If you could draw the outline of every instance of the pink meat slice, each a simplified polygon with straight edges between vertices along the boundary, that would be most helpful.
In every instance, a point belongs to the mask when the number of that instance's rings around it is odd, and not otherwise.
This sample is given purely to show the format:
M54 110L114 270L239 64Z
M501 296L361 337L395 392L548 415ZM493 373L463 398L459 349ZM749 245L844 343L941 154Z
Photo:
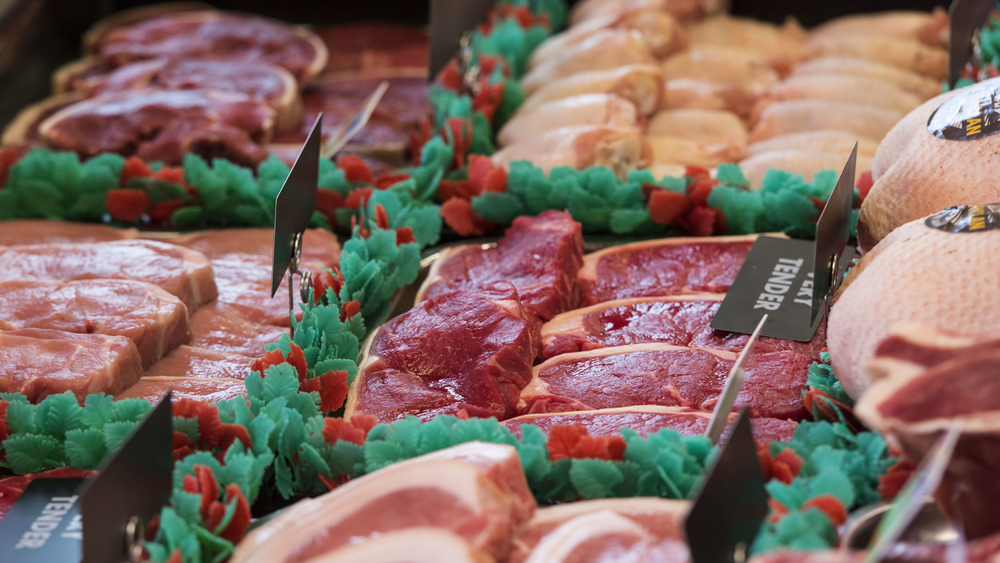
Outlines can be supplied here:
M688 436L703 435L707 429L711 418L711 412L686 407L646 405L619 408L523 415L506 420L504 424L516 434L520 435L522 425L533 424L547 434L554 425L580 425L592 435L609 436L619 436L622 429L628 428L644 436L662 429L671 429ZM794 421L775 418L762 417L750 419L755 441L761 446L769 445L773 441L790 441L797 425ZM737 415L732 413L726 431L730 430L735 423Z
M426 420L440 414L455 414L463 410L471 416L505 418L513 414L520 389L530 380L532 361L537 352L537 325L531 322L521 305L516 290L508 283L474 289L453 291L421 302L409 311L385 323L373 336L364 362L348 396L345 417L358 412L373 415L381 422L389 422L410 414Z
M49 220L5 220L0 223L0 246L97 242L117 241L136 238L137 233L136 229L118 229L101 225Z
M526 310L545 321L575 305L575 275L582 262L582 240L581 227L568 213L561 211L547 211L536 217L518 217L495 248L483 249L477 245L459 247L447 252L436 262L418 295L418 299L429 299L455 289L480 287L494 282L508 282L513 283Z
M231 254L250 254L271 259L273 254L274 235L272 228L236 228L189 233L172 239L171 242L200 252L211 260L223 258ZM304 234L302 260L308 263L331 267L338 265L341 248L337 238L331 231L320 229L307 229Z
M867 366L876 381L861 397L856 407L857 414L864 422L885 435L891 443L900 447L910 460L922 460L936 441L959 416L964 420L963 429L936 496L939 503L951 517L961 521L968 537L981 537L1000 531L1000 514L995 510L1000 497L996 475L1000 467L1000 401L992 390L997 384L997 366L1000 361L1000 337L996 334L985 334L973 337L944 332L923 325L899 325L876 349L875 358Z
M91 279L65 282L37 280L0 281L0 328L42 328L77 333L125 336L134 342L143 360L143 366L147 367L173 349L187 341L189 337L187 309L178 298L151 284L129 280L114 280Z
M227 380L232 379L243 380L249 372L255 358L239 354L196 348L189 346L181 346L163 358L146 371L144 377L215 379Z
M133 342L122 336L110 336L98 334L77 334L48 329L21 329L10 331L0 331L0 391L10 393L23 393L31 402L37 402L49 395L72 391L80 400L92 393L116 393L135 383L142 374L142 360Z
M201 304L216 299L217 293L211 265L204 255L176 245L146 240L128 240L83 244L52 244L0 247L0 280L72 280L98 278L127 279L152 283L181 299L190 311L196 310Z
M218 292L218 302L236 311L248 322L286 327L290 326L290 313L288 299L286 278L273 298L271 294L271 284L272 262L271 258L255 254L235 253L227 253L211 260Z
M723 298L724 294L700 294L687 296L632 298L605 302L561 314L542 326L542 357L546 359L560 354L623 345L657 342L681 346L707 348L739 352L749 339L748 335L713 330L710 324ZM755 352L791 351L807 356L816 362L825 344L825 332L822 325L810 342L799 342L760 336L755 345Z
M264 347L278 340L282 334L289 333L286 328L252 322L243 317L236 308L214 301L202 307L190 317L191 346L195 348L246 355L252 357L261 357L265 352Z
M682 406L711 411L717 401L736 355L732 352L687 348L663 344L638 344L556 356L534 368L531 382L522 390L517 409L518 414L526 414L614 408L640 405ZM744 385L737 398L735 408L748 406L752 416L799 420L807 414L802 399L802 392L806 386L810 358L787 351L752 354L744 364L746 373Z
M275 111L265 104L241 93L204 90L170 90L143 89L121 92L111 92L70 105L45 120L38 128L43 140L50 148L73 151L85 157L110 152L175 165L180 164L185 153L192 152L207 158L223 157L246 166L255 165L268 156L263 146L273 136Z
M325 70L327 73L336 72L341 73L376 72L400 68L421 69L425 74L428 63L428 33L426 27L378 22L380 23L354 23L343 25L325 26L315 31L330 49L330 57Z
M512 545L509 563L522 563L539 543L559 527L578 518L599 513L611 513L629 520L654 538L663 539L680 539L684 538L683 523L690 506L689 501L655 498L639 498L587 500L540 508L519 532Z
M216 403L237 397L245 397L246 393L243 379L144 376L133 385L124 391L115 395L115 399L136 398L141 398L154 403L158 401L169 391L173 391L172 400L189 399L211 403Z
M283 23L251 15L207 11L172 14L146 20L112 30L100 38L99 52L102 57L119 66L133 61L161 57L180 60L189 59L215 59L266 63L285 68L301 82L306 82L325 65L327 56L325 46L316 38L310 34Z
M358 543L379 537L384 533L419 527L431 527L453 532L496 560L504 560L515 531L530 518L535 506L515 448L505 445L469 442L389 466L349 482L324 495L297 503L248 535L239 545L231 561L237 563L310 561L349 543Z
M586 255L578 276L582 306L618 299L700 293L726 293L755 240L757 235L731 237L675 238L638 242L613 247Z

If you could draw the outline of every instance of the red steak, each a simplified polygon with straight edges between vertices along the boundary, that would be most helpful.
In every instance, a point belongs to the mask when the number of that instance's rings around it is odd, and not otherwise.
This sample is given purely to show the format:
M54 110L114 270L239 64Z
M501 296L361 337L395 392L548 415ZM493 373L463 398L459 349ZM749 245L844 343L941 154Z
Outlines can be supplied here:
M71 390L80 400L92 393L116 393L136 382L142 373L142 360L132 341L122 336L110 336L95 334L77 334L45 329L22 329L11 331L0 331L0 392L24 394L31 402L37 402L49 395Z
M755 240L757 235L733 237L675 238L639 242L608 248L585 256L578 280L582 306L617 299L699 293L725 293L729 288Z
M242 380L249 374L254 357L237 354L196 348L182 345L145 371L144 377L198 378L203 379L235 379Z
M136 229L118 229L101 225L49 220L10 220L0 222L0 245L5 246L37 244L54 244L116 241L136 238L137 233Z
M146 240L131 240L83 244L49 244L0 247L0 280L72 280L98 278L125 279L148 282L158 286L181 299L191 312L202 304L216 298L218 292L213 279L212 265L199 253L176 245Z
M212 261L230 254L249 254L272 259L274 237L272 228L235 228L229 229L202 231L182 235L171 239L170 242L201 252ZM308 264L332 267L339 263L340 245L336 236L329 231L321 229L307 229L304 234L302 260Z
M623 428L628 428L644 436L662 429L672 429L683 435L702 435L707 430L711 416L710 412L685 407L645 405L620 408L525 415L505 420L504 424L516 434L520 435L520 427L526 423L537 426L546 433L556 424L581 425L592 435L618 436ZM797 424L792 421L773 418L752 418L751 423L754 437L759 445L767 445L774 441L787 441L792 438ZM729 431L735 422L737 414L730 414Z
M419 303L411 310L385 323L372 335L367 355L348 395L345 415L363 413L376 416L380 422L390 422L411 413L426 421L439 414L455 414L463 410L471 416L505 418L513 413L520 389L530 380L532 359L536 356L537 328L529 319L519 301L517 291L509 283L446 293Z
M187 309L179 299L154 285L138 281L91 279L65 282L33 280L0 281L0 328L42 328L73 332L125 336L134 342L146 367L189 339Z
M517 217L496 247L484 249L477 245L466 245L445 250L432 268L418 295L417 299L429 299L455 289L481 287L494 282L509 282L514 284L526 311L545 321L575 305L575 275L581 264L583 247L581 228L568 213L560 211L547 211L536 217Z
M272 262L270 257L251 254L231 253L212 259L212 266L215 273L215 281L218 288L218 302L236 311L249 322L286 327L290 326L290 313L287 292L287 277L272 299L271 294L271 281Z
M262 146L270 140L274 130L275 110L245 94L204 90L143 90L108 93L70 105L45 120L39 128L42 139L50 148L73 151L85 157L111 152L174 165L180 164L184 155L189 152L208 158L223 157L242 165L254 166L268 155Z
M136 383L126 390L115 395L115 399L134 398L141 398L155 403L169 391L173 391L172 400L178 400L186 398L211 403L216 403L236 397L246 395L245 385L242 379L213 378L144 376Z
M732 352L693 349L661 344L638 344L556 356L534 368L532 381L522 391L518 406L518 414L589 410L644 405L681 406L710 410L714 407L736 355ZM807 415L801 393L806 387L809 358L787 351L752 354L745 362L746 379L734 407L748 406L752 416L799 419Z
M114 29L103 35L95 47L103 58L118 66L138 60L165 57L178 60L195 59L211 59L268 63L286 69L301 83L306 83L324 68L328 54L325 45L312 33L283 23L257 16L229 13L203 11L167 15L149 19Z
M326 72L348 73L380 71L386 69L415 68L427 73L429 47L426 27L381 23L353 23L345 25L326 26L316 31L329 48L330 54Z
M243 317L236 308L219 302L213 302L202 307L190 317L191 346L195 348L240 354L253 357L260 357L265 353L264 346L278 340L282 334L287 334L288 330L280 327L252 322Z
M748 335L712 330L710 324L723 298L724 294L697 294L686 296L638 298L610 301L558 315L542 327L542 357L547 358L560 354L613 346L657 342L681 346L707 348L739 352L749 339ZM814 361L818 360L825 342L822 324L813 339L805 343L760 336L755 345L755 353L787 350L808 356Z

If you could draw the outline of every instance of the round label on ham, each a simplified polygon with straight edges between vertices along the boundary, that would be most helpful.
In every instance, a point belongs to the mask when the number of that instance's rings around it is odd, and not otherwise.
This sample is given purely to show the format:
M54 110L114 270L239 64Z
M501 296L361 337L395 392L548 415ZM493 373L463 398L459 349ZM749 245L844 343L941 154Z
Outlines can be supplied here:
M930 116L927 126L930 133L942 139L951 140L973 140L993 135L1000 131L1000 79L992 79L970 86L962 93L949 98Z
M953 233L972 233L986 231L1000 228L1000 203L978 205L962 205L949 208L928 217L925 221L925 225L931 228Z

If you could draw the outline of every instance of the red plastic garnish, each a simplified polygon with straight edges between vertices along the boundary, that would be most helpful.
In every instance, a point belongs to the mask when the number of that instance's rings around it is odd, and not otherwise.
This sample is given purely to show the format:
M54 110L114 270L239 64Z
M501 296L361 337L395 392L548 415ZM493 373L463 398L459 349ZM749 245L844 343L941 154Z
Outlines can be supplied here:
M782 503L773 498L768 498L768 504L770 509L770 513L767 520L772 523L776 523L790 512Z
M382 190L387 189L401 182L405 181L411 177L409 174L401 173L385 173L375 178L374 185L375 183L376 188Z
M846 522L847 517L847 513L846 509L839 499L830 494L822 494L807 501L802 505L801 510L805 511L811 508L815 508L825 513L835 526L840 526Z
M396 236L396 245L399 246L405 244L411 243L415 243L416 240L411 226L404 226L396 229L397 238Z
M10 169L27 153L27 147L10 147L0 148L0 189L2 189L6 184Z
M373 193L374 189L370 187L359 187L353 189L349 192L344 204L347 207L354 209L358 209L367 206L368 201Z
M345 177L349 182L356 183L375 184L374 177L367 163L359 157L354 155L344 155L337 158L337 167L344 171Z
M496 165L490 157L482 155L473 154L469 156L468 177L475 189L472 195L477 195L484 192L502 192L506 191L507 185L507 175L506 171L502 166Z
M348 393L348 373L344 370L335 371L331 370L324 375L300 380L300 389L305 392L317 391L320 397L320 410L325 413L337 410L343 405Z
M879 481L878 492L883 500L890 501L895 498L908 480L916 468L916 464L906 458L901 458L887 470L887 472L879 477Z
M329 444L333 444L340 440L344 440L359 445L363 445L367 437L368 433L377 424L377 420L374 416L368 415L354 415L350 419L336 418L328 418L324 419L324 427L322 432L324 440Z
M681 194L664 189L658 188L651 191L648 202L648 206L651 220L659 224L666 225L670 225L675 221L690 208L690 203L687 197Z
M332 228L336 228L338 225L336 210L345 205L345 197L339 193L331 189L319 188L317 191L317 202L316 207L318 211L324 215Z
M856 186L859 196L859 203L864 201L864 200L868 195L874 183L871 171L865 171L861 173L856 182Z
M786 448L771 459L770 467L773 478L777 479L783 483L790 484L799 473L804 462L802 458L795 453L791 448Z
M10 429L7 420L7 413L9 405L9 402L0 399L0 441L5 440L10 434Z
M619 460L623 457L626 445L623 436L591 436L587 430L581 425L573 425L555 424L550 428L547 443L550 459L554 461L567 457L576 458L594 458L610 460Z
M175 199L165 200L155 204L151 207L148 214L152 222L169 222L173 213L189 204L182 199Z
M142 190L136 189L123 189L108 190L106 197L106 206L110 215L116 220L129 223L135 222L146 210L150 206L151 201L147 194Z
M461 198L452 198L442 204L440 212L445 223L458 234L462 236L482 235L495 228L495 224L482 219L475 214L469 201Z

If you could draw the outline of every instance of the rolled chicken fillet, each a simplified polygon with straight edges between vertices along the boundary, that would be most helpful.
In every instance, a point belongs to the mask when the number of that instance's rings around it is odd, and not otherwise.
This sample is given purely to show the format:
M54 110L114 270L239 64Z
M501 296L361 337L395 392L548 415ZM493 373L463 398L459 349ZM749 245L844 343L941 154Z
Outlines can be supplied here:
M843 154L846 160L856 142L858 145L858 155L870 158L874 158L879 145L879 141L865 137L860 137L847 131L835 130L819 130L787 134L750 144L745 151L748 157L767 152L792 149Z
M812 37L804 50L804 57L809 59L833 55L843 55L864 58L919 73L938 80L944 80L947 76L947 68L948 58L947 51L939 47L931 47L916 40L880 35L856 34L842 34Z
M669 14L651 9L639 9L620 14L589 19L550 37L535 49L530 57L528 68L532 69L543 62L575 48L580 43L600 31L610 29L632 31L637 33L645 45L655 57L662 58L687 47L688 43L686 33L680 23Z
M622 177L632 170L648 167L650 160L650 146L639 130L596 126L558 128L533 138L507 146L493 155L493 162L506 168L514 161L527 160L548 172L557 166L567 166L578 169L594 166L606 166Z
M557 81L547 83L526 99L519 111L532 110L545 103L583 94L616 94L632 102L643 116L650 115L659 109L663 95L663 76L657 65L641 64L623 66L617 69L581 72Z
M928 77L913 71L855 56L848 56L834 54L807 61L796 67L791 76L796 77L808 75L822 75L826 76L837 75L859 76L875 78L892 83L907 91L915 94L923 99L931 98L939 94L941 90L940 81Z
M654 63L652 54L642 41L640 35L627 30L616 30L610 29L596 32L570 49L543 60L533 68L522 78L521 85L525 95L529 96L543 86L579 72L588 71L614 69L631 64Z
M615 128L639 128L640 117L634 104L623 98L614 94L585 94L545 103L526 111L518 111L500 130L497 136L500 147L531 139L553 129L575 126L605 126Z
M850 155L850 150L846 153L824 152L817 152L806 149L783 149L758 153L744 160L739 163L741 170L749 181L752 188L759 189L769 169L780 170L802 175L806 181L811 181L817 172L824 170L833 170L840 174ZM872 159L859 154L855 168L858 173L870 170Z
M726 157L735 160L740 159L748 141L748 133L746 127L736 114L728 111L689 109L659 111L649 120L646 130L648 136L664 135L685 138L706 145L727 145L733 148L733 153Z
M759 119L751 131L750 140L756 142L786 134L827 129L845 130L861 137L880 139L903 117L904 113L896 110L841 102L834 102L822 100L790 100L771 104L762 111Z

